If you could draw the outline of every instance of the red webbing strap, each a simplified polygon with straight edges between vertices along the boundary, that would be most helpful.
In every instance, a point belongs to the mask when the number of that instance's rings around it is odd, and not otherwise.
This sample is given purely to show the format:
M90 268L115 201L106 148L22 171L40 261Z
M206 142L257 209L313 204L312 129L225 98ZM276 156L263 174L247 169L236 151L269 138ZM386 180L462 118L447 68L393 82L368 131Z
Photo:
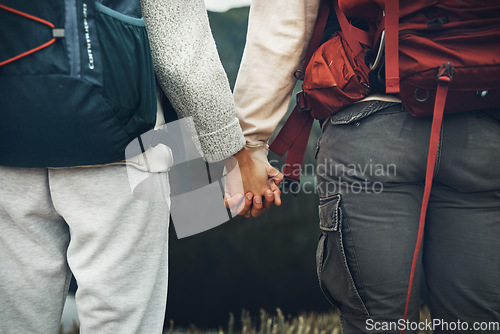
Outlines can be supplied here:
M399 85L399 11L399 0L385 0L385 55L386 77L386 93L399 93L400 90Z
M449 86L452 80L452 76L453 66L450 73L450 63L445 67L441 67L438 77L438 86L436 94L436 98L434 107L432 124L426 170L424 191L420 215L418 233L411 268L403 320L406 322L411 292L413 284L417 261L423 237L424 231L425 221L432 185L435 166L439 144L443 117L446 99ZM400 333L404 334L404 328Z
M316 50L320 46L321 42L328 18L330 9L330 5L329 0L321 0L320 5L318 11L318 15L308 47L306 53L302 67L302 73L304 73L307 66L313 54Z
M26 18L43 24L48 26L51 28L55 28L54 24L50 22L37 17L17 10L4 5L0 5L0 9L1 9ZM55 37L43 44L16 56L6 60L0 62L0 67L31 54L36 52L49 46L55 42L56 38Z
M333 0L336 15L344 37L351 49L355 54L359 54L363 50L360 43L371 46L372 42L369 37L368 33L361 29L357 28L351 24L350 24L345 15L339 8L338 0Z
M296 181L299 181L302 170L301 168L307 147L309 137L312 127L314 120L311 116L306 121L297 138L294 143L289 149L287 155L286 162L283 170L283 174L287 177Z
M285 155L300 135L308 120L312 118L309 113L305 112L299 112L297 105L293 110L280 131L270 146L271 150L280 156Z
M300 178L301 167L313 121L314 120L308 112L300 112L297 105L293 110L280 131L270 146L270 150L281 156L288 152L284 172L285 176L298 181ZM313 54L320 45L321 41L327 22L330 9L329 0L322 0L318 11L318 15L308 47L306 51L306 55L302 67L303 74Z

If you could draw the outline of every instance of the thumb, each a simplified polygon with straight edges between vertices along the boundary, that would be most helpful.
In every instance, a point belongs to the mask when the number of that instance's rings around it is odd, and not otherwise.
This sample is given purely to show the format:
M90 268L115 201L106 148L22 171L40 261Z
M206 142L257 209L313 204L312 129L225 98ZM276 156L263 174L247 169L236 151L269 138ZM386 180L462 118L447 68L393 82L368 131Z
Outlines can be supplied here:
M283 174L281 173L275 168L269 164L266 166L266 170L268 177L268 178L272 178L275 182L277 184L278 184L282 181L283 177Z

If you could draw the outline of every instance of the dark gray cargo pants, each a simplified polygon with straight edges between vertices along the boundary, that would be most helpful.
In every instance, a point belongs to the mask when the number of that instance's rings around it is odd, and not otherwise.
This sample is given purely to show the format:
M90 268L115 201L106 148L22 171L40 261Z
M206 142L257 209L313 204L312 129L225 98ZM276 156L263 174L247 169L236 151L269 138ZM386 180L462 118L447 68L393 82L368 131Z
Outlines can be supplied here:
M318 146L317 163L320 223L322 233L317 250L317 265L321 288L330 302L341 310L344 333L399 333L401 329L412 259L416 242L420 210L423 193L431 122L431 118L414 118L400 104L377 101L356 104L331 117L325 126ZM420 292L419 279L425 278L432 317L436 323L433 327L435 333L500 333L500 194L500 110L485 110L445 115L433 186L427 216L424 239L418 262L408 317L409 325L404 333L414 333L419 320Z

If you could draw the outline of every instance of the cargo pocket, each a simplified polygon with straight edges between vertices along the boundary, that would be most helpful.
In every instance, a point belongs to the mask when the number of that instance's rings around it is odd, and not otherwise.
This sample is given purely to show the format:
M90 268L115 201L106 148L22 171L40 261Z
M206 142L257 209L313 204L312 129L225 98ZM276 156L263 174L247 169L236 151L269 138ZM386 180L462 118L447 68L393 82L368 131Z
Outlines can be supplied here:
M342 228L342 211L340 206L341 198L341 194L337 194L324 198L320 199L319 211L321 235L318 245L316 257L317 265L317 273L321 290L330 303L340 309L343 313L358 316L369 316L369 313L359 294L351 273L345 252Z
M103 67L103 95L115 108L117 116L125 127L125 131L133 138L145 132L153 127L156 119L156 86L149 42L144 20L125 15L96 2L95 4L96 12L95 22L100 44Z

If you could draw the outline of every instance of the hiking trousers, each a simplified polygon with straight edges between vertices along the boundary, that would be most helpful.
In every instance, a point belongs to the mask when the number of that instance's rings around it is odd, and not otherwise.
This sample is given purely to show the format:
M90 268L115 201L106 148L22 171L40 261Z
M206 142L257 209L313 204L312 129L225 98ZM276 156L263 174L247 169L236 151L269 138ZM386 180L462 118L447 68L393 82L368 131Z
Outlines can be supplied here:
M403 321L411 265L415 248L424 187L427 156L432 118L414 118L398 103L370 101L356 104L331 117L324 127L317 151L317 172L320 201L319 209L321 234L317 252L317 266L321 289L329 301L340 309L344 333L399 333L405 327L405 333L417 333L417 329L434 329L434 333L500 333L500 110L484 110L445 115L427 215L423 242L419 254L410 301L407 322ZM419 309L421 305L421 286L425 287L433 324L419 323Z
M77 280L76 305L82 334L142 333L147 334L162 333L166 303L167 281L167 252L169 209L168 201L146 201L135 198L132 193L126 165L115 166L53 169L0 167L0 333L47 334L58 334L63 308L72 272ZM168 184L166 172L152 175L164 184ZM137 174L145 173L134 169Z

